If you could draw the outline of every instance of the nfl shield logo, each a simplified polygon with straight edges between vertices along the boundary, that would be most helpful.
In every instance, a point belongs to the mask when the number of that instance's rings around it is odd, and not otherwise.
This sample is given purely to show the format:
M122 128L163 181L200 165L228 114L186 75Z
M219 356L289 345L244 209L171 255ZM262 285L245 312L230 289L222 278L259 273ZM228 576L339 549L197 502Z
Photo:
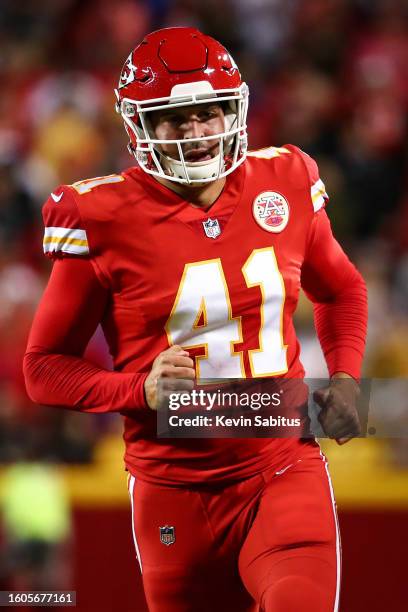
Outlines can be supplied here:
M169 526L167 525L163 527L158 528L160 529L160 540L164 545L169 546L175 543L175 530L174 526Z
M211 218L208 218L207 221L202 222L203 224L204 230L207 237L215 239L216 237L220 235L221 231L219 223L217 219L211 220Z

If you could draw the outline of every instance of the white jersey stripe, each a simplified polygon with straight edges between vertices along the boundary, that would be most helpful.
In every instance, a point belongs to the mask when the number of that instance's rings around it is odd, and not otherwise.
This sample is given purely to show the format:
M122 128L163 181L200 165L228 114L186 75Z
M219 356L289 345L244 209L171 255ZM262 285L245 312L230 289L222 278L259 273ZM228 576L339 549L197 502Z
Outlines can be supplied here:
M248 151L247 154L249 157L253 157L263 159L270 159L278 157L282 154L292 152L284 147L269 147L253 151Z
M131 504L131 512L132 528L133 538L135 546L136 554L139 564L141 572L142 574L142 565L141 558L136 536L134 518L134 493L135 477L131 475L129 479L129 493Z
M58 227L46 227L44 233L43 245L44 253L55 252L60 251L73 254L89 254L89 247L86 232L85 230L81 229Z
M325 199L322 194L317 197L312 198L314 212L316 212L325 206Z
M311 186L311 191L313 196L316 192L321 192L325 194L327 196L324 183L323 182L320 178Z
M328 196L326 192L325 186L322 180L318 179L311 187L311 197L313 205L314 211L316 212L325 205L325 200L327 200Z
M341 542L339 525L337 513L337 509L334 494L331 478L329 473L327 459L320 450L320 455L324 464L328 480L335 522L336 534L336 564L337 568L336 589L335 600L334 605L333 612L338 612L339 608L339 604L341 581L341 565L342 559Z

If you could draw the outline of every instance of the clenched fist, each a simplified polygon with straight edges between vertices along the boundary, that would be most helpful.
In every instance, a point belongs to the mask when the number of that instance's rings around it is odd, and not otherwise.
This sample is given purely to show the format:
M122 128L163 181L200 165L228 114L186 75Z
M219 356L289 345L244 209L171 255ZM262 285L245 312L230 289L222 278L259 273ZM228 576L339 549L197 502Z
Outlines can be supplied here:
M318 418L325 433L329 438L336 439L338 444L344 444L352 438L360 435L361 431L361 427L358 413L356 405L357 398L359 394L359 387L354 379L345 375L338 374L332 378L328 387L315 391L313 395L313 399L322 409Z
M153 362L152 368L144 383L145 394L148 406L153 410L157 410L168 398L171 393L191 391L194 386L195 373L193 360L189 357L189 353L176 344L168 349L160 353Z

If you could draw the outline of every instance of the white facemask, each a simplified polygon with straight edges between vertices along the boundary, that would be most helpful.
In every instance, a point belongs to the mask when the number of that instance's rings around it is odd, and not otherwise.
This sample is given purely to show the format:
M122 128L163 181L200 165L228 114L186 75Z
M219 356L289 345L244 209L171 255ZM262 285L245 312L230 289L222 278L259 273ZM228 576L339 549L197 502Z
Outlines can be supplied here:
M142 102L124 98L119 109L128 131L132 132L136 138L137 146L130 146L130 151L134 154L141 168L149 174L184 184L202 184L216 180L230 174L245 160L247 145L246 120L248 101L248 87L244 84L236 90L213 90L211 84L206 81L179 85L174 87L169 98L154 99ZM189 106L195 104L215 103L227 101L228 107L225 116L225 131L221 134L204 137L170 141L157 139L150 126L148 115L152 111ZM183 151L183 145L205 140L212 141L219 146L219 153L210 160L199 162L186 162ZM171 143L178 146L179 159L174 159L163 153L161 145ZM139 117L140 124L135 122L131 117Z

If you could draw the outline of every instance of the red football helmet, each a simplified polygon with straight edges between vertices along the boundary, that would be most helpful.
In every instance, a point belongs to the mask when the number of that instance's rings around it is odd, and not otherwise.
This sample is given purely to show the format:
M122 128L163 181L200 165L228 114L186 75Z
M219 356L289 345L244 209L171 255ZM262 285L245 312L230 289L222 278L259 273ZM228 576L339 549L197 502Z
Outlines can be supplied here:
M148 173L181 183L190 184L210 182L231 173L245 160L247 147L246 119L248 102L248 88L242 80L235 62L223 46L215 40L193 28L181 27L161 29L150 34L130 53L123 67L118 86L115 92L117 99L116 109L121 114L130 141L128 147L142 168ZM215 102L223 102L225 128L222 133L210 136L180 140L161 140L156 138L149 119L149 112L176 107ZM209 161L189 163L185 160L182 144L205 140L218 141L219 153ZM162 143L173 143L177 145L180 160L169 157L161 149Z

